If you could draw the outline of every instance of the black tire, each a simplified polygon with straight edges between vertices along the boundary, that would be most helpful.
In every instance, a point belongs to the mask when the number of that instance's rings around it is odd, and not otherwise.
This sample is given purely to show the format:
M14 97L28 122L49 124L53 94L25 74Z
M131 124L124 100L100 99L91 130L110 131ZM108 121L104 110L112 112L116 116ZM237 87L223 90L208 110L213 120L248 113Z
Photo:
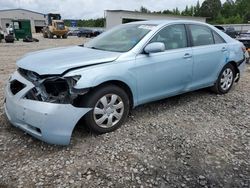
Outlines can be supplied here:
M246 61L247 64L250 64L250 59L249 57ZM249 55L250 57L250 54Z
M9 35L5 36L5 42L8 43L14 43L15 38L14 37L13 35Z
M48 38L48 37L47 33L43 32L43 36L44 38Z
M48 38L51 38L49 39L53 38L53 35L49 30L47 36L48 34Z
M62 37L58 35L56 36L58 39Z
M84 116L84 121L91 131L100 134L111 132L115 130L121 126L128 116L130 104L129 99L127 94L124 90L117 86L113 85L103 85L105 86L98 87L91 91L83 98L81 103L84 107L93 108L93 109ZM110 127L103 127L98 125L95 120L96 114L94 114L94 109L97 104L102 97L109 95L113 95L113 94L118 96L119 98L123 103L123 112L119 121L111 114L112 115L112 119L113 119L118 122L116 123ZM111 104L111 101L109 101L109 104ZM103 116L105 115L101 115L99 116Z
M61 37L64 39L67 39L67 36L69 35L65 34Z
M39 40L35 38L31 38L33 39L33 42L39 42Z
M0 42L1 42L3 38L4 40L4 35L2 34L0 34Z
M233 85L235 79L236 73L234 66L231 64L229 63L225 65L221 71L217 80L216 81L215 85L211 88L213 92L214 92L218 94L225 94L229 92ZM228 70L232 72L232 77L228 77L233 79L232 80L232 81L230 85L228 83L228 87L224 88L223 87L222 80L224 77L223 72L224 74L226 70Z

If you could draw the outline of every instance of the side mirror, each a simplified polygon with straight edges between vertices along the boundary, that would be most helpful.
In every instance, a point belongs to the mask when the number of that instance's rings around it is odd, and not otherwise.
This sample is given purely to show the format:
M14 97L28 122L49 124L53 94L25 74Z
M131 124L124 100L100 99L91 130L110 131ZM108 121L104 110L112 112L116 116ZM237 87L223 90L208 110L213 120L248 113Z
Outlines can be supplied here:
M148 54L153 53L163 52L165 51L165 47L164 43L160 42L154 42L149 44L144 48L144 52Z

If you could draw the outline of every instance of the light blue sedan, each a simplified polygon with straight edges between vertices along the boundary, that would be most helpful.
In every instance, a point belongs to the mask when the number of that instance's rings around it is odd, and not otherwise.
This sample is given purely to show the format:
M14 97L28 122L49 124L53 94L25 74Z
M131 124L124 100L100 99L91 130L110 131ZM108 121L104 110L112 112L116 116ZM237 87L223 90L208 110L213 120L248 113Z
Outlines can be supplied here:
M217 94L225 94L231 89L234 82L239 80L245 65L245 49L243 44L233 39L213 26L203 23L191 21L146 21L142 22L135 22L118 26L102 34L84 45L44 50L28 54L16 62L19 69L11 76L6 88L6 98L4 106L7 117L12 124L39 139L52 144L69 145L72 132L76 124L83 119L86 125L93 131L97 133L105 133L113 131L122 125L131 109L142 104L202 88L211 87Z

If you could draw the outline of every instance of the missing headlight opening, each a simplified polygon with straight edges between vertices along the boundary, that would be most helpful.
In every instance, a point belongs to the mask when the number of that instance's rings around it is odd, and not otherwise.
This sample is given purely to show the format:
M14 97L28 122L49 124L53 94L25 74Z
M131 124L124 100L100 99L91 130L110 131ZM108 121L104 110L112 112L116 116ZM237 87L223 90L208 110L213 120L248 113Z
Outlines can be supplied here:
M10 89L13 95L15 95L25 87L26 86L22 83L16 80L13 80L10 85Z
M34 79L34 73L30 73L28 71L25 75L27 79L31 81L35 86L34 88L29 91L25 97L26 98L32 100L36 100L40 101L53 103L68 104L72 104L75 99L80 95L81 95L85 94L87 90L83 90L85 91L83 92L80 90L75 89L74 86L76 83L80 78L80 76L71 77L51 76L49 75L45 77L43 75L42 77L36 76L36 79Z
M67 94L68 90L69 92L69 87L67 81L64 79L60 78L56 79L58 78L54 79L49 79L44 81L43 84L48 95L49 94L53 96L57 97L63 94Z

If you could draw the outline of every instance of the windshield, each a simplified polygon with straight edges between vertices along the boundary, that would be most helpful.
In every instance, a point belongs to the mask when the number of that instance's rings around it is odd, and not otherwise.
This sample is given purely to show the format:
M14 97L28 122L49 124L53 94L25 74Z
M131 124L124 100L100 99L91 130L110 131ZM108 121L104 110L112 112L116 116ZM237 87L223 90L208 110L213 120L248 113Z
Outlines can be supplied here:
M64 28L64 23L62 22L57 22L57 28L63 30Z
M126 52L133 48L143 37L153 29L156 25L140 24L124 24L126 25L121 25L110 30L104 33L98 37L94 39L85 45L85 47L102 50L108 51L121 52Z

